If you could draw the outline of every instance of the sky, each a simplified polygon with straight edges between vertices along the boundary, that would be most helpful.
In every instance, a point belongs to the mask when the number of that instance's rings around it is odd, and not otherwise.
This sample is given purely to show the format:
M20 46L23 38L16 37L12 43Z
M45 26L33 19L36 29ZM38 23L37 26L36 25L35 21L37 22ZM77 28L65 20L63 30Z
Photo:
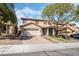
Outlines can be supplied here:
M47 3L18 3L14 4L15 8L15 12L18 20L18 26L22 25L22 21L21 18L28 18L41 19L42 12L43 8L44 8L49 4Z
M18 26L22 25L22 21L21 18L29 18L38 19L42 19L42 16L41 18L43 8L44 8L48 5L50 4L48 3L16 3L14 4L15 8L15 12L18 20ZM79 23L77 23L76 24L79 28ZM76 4L75 3L75 5L76 5Z

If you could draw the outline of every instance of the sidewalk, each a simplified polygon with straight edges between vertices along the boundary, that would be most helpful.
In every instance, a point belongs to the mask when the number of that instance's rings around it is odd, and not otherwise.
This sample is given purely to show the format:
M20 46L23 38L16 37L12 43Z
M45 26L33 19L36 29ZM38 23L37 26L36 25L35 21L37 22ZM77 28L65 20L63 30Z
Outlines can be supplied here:
M50 44L34 44L20 45L0 45L0 54L7 54L20 53L28 53L33 52L46 51L51 51L63 49L72 48L78 48L79 47L79 43L54 43Z

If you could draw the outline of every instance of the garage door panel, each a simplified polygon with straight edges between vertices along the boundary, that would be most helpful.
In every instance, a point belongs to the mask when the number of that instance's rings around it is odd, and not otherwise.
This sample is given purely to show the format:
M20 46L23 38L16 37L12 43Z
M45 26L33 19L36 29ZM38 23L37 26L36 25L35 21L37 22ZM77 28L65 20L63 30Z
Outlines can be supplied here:
M25 32L30 34L32 36L37 36L41 35L41 33L39 29L37 28L38 29L29 28L25 30Z

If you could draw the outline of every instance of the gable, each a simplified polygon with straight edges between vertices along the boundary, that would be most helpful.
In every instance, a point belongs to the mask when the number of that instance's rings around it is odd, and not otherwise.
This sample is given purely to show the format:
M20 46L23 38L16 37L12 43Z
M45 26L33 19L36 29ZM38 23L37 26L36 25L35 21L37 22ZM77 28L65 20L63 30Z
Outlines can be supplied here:
M34 24L28 24L30 25L25 25L24 28L40 28L40 27Z

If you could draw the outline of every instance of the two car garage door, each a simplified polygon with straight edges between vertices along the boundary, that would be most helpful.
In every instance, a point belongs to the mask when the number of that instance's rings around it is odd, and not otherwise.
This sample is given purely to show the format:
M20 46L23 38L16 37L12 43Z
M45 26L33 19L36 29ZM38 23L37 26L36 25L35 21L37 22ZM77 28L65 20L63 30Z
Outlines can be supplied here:
M37 28L26 28L24 31L27 35L32 36L40 36L41 34L40 30Z

